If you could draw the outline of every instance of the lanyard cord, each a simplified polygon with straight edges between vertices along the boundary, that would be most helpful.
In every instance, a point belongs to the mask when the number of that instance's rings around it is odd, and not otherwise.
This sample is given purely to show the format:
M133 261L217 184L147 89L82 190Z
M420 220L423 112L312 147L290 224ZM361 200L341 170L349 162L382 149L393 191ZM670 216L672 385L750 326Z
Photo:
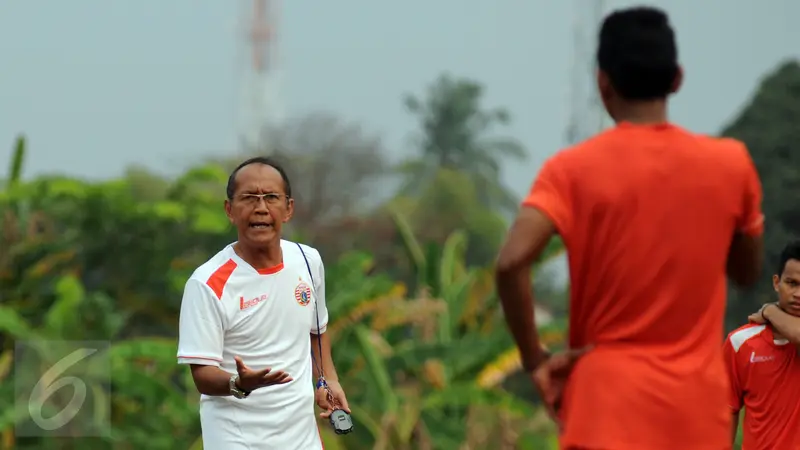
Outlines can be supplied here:
M315 294L314 305L316 319L319 350L319 361L313 356L313 349L311 353L312 361L317 368L319 375L319 379L316 384L316 388L324 387L328 393L329 399L332 397L325 380L322 362L322 350L320 326L317 296ZM299 243L296 243L304 259L304 260L313 286L315 284L309 262L302 247Z

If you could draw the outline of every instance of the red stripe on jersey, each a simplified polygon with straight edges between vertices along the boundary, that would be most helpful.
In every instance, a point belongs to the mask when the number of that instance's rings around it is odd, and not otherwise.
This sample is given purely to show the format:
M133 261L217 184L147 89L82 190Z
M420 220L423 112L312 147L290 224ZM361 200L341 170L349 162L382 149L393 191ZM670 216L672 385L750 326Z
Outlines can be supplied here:
M206 283L216 295L220 301L226 284L231 275L237 266L236 262L231 259L229 259L226 263L217 269L209 278Z

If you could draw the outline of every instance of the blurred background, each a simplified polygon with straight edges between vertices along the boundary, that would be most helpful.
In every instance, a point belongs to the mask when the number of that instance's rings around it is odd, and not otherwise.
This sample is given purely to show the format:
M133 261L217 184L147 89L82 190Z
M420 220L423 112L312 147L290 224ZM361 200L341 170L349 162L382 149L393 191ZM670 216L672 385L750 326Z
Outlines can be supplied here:
M523 374L494 293L491 265L507 228L542 162L556 151L610 125L595 95L592 71L597 24L608 11L637 2L592 0L463 2L459 0L384 2L349 0L334 2L240 0L147 2L90 0L31 2L11 0L0 5L0 196L0 449L201 449L197 395L186 368L175 364L177 321L183 285L193 269L236 238L223 213L224 187L229 171L247 156L270 153L286 161L298 205L288 237L318 247L326 263L334 358L352 407L357 432L339 438L321 423L326 449L555 449L556 434ZM794 153L800 139L800 49L800 2L729 0L647 2L667 9L676 29L687 81L672 103L671 119L694 131L739 138L747 142L764 183L768 265L789 238L800 236L800 154ZM14 389L14 343L21 340L110 341L111 375L86 379L95 405L110 405L110 434L104 438L20 437L15 432L28 415ZM543 339L553 350L563 346L567 320L568 281L564 248L555 241L533 271ZM770 295L768 266L761 287L730 293L727 330L742 324Z

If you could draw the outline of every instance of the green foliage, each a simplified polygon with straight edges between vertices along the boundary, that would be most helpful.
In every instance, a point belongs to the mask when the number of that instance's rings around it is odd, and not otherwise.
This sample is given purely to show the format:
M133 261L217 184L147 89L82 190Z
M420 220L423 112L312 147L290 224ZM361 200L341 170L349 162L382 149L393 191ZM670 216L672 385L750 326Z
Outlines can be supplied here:
M472 178L468 175L452 169L439 169L417 197L397 197L391 203L390 213L394 218L399 213L407 217L409 231L419 236L421 242L444 242L453 230L460 229L465 232L465 239L470 243L465 249L464 256L468 265L485 265L494 259L507 226L501 215L482 206L479 193Z
M10 168L6 183L6 189L12 189L20 180L24 161L26 144L24 136L19 136L16 141L10 164Z
M748 147L759 173L763 189L763 204L766 231L765 236L766 264L761 282L748 292L733 292L729 306L729 328L740 326L749 314L757 310L760 305L767 301L772 301L770 280L782 249L790 240L800 238L800 210L797 206L800 201L800 154L796 151L800 137L800 129L796 126L800 118L800 62L789 61L782 64L774 71L766 75L750 101L736 119L724 129L722 134L742 140Z

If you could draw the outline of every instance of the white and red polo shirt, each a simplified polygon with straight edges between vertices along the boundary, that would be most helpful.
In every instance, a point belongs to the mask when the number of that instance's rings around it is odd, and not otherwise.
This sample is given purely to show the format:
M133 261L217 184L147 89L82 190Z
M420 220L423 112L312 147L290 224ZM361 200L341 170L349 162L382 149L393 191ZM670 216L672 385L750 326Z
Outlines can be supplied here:
M205 450L273 449L278 450L317 450L323 448L316 424L310 333L325 333L328 317L325 301L325 275L322 260L317 250L303 245L313 276L312 281L302 254L296 243L282 240L283 263L268 269L255 269L237 255L231 243L197 269L186 283L180 311L178 358L179 364L199 364L216 366L232 374L236 373L235 356L240 356L245 364L256 370L268 367L288 373L294 380L288 383L257 389L246 399L201 395L200 411L204 445ZM315 305L318 311L319 323L318 329Z
M776 338L771 328L766 325L749 324L735 330L728 335L724 348L727 369L730 380L729 406L734 413L744 408L743 439L743 450L783 450L800 449L800 355L797 348L786 340Z

